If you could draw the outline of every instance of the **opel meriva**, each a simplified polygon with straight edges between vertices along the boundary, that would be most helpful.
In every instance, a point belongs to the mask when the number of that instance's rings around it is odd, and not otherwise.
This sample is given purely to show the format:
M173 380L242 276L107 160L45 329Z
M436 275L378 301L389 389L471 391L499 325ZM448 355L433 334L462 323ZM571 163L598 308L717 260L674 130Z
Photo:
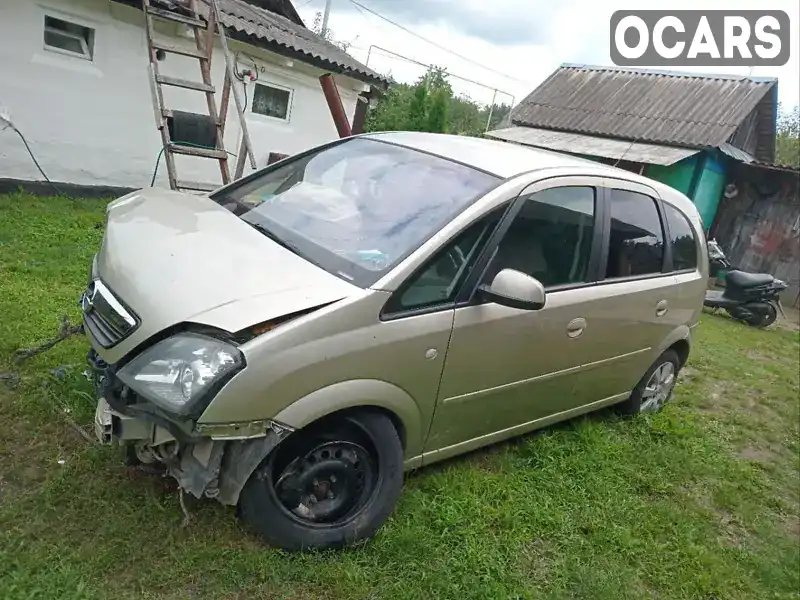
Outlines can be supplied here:
M404 132L362 135L340 140L283 160L204 197L148 188L109 203L104 237L81 300L99 398L95 421L101 441L122 443L137 462L163 464L184 492L237 506L240 517L269 543L289 549L336 547L372 536L391 513L402 488L403 472L612 404L629 414L659 410L668 399L689 353L691 332L700 315L707 277L705 237L698 212L684 194L632 173L564 155L476 138Z

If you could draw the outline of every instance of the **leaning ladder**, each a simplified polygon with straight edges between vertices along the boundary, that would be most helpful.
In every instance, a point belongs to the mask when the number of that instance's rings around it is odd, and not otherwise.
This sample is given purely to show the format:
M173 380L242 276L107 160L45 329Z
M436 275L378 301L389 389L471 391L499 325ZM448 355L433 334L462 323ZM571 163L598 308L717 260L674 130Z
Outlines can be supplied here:
M244 108L237 88L233 85L234 69L216 0L202 0L206 7L206 14L202 16L198 10L198 0L171 0L170 4L183 8L188 15L152 6L150 0L142 0L146 24L146 33L149 61L149 75L156 119L161 135L170 188L176 190L210 191L220 186L214 184L195 182L178 179L175 161L175 154L214 159L218 161L223 185L229 183L231 179L227 152L224 145L224 134L230 96L232 90L241 128L241 142L236 177L241 176L246 152L252 169L257 168L244 114ZM162 86L172 86L205 93L208 113L216 125L216 143L214 147L200 147L174 141L170 137L168 122L173 115L172 111L165 107ZM163 75L159 72L157 53L160 51L194 58L199 61L202 83ZM189 26L192 30L196 44L194 49L163 43L155 39L153 17ZM222 49L225 56L226 70L219 111L216 106L215 89L211 79L211 65L215 32L219 33Z

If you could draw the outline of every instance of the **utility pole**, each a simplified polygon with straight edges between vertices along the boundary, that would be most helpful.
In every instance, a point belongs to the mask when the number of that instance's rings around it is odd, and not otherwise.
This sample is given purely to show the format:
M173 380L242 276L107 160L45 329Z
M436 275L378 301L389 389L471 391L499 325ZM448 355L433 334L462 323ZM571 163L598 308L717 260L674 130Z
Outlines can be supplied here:
M332 0L326 0L321 28L321 34L323 38L327 39L328 24L330 11L331 9Z

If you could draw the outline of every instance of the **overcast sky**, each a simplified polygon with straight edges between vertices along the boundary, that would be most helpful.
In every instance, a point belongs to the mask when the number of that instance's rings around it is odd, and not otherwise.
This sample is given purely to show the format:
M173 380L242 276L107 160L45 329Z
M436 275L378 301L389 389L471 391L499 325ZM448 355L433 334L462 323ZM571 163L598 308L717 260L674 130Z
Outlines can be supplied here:
M455 90L485 104L492 100L493 88L498 88L497 102L519 101L562 63L571 63L612 66L609 53L609 19L614 10L642 8L642 3L607 0L401 0L357 0L362 4L449 49L506 75L498 75L443 51L356 7L348 0L333 0L329 26L335 39L351 43L350 54L365 63L369 52L369 66L400 81L413 81L424 72L424 68L385 54L379 47L423 63L433 63L447 68L449 72L478 82L486 87L450 78ZM790 61L786 66L755 68L752 75L779 78L779 99L785 107L800 104L800 0L759 0L758 9L782 9L790 15L793 36ZM658 0L647 4L647 8L692 9L752 9L754 0ZM295 7L310 28L317 13L322 11L326 0L294 0ZM675 70L747 75L751 69L741 67L693 68L682 66Z

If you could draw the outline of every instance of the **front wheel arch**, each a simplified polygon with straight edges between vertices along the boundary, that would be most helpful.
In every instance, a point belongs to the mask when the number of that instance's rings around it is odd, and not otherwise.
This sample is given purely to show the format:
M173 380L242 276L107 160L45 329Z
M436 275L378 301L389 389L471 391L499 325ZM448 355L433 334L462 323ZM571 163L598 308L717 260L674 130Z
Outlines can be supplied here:
M394 425L383 410L344 411L311 424L308 428L292 433L253 473L242 490L238 506L238 516L267 543L289 551L334 548L369 539L375 534L392 512L401 492L403 481L403 451Z
M286 424L296 430L301 430L329 416L350 411L367 410L377 410L387 415L391 420L400 438L406 458L418 456L422 452L424 427L421 411L412 397L399 387L384 381L364 379L339 382L319 389L294 402L279 412L274 418L277 422Z

